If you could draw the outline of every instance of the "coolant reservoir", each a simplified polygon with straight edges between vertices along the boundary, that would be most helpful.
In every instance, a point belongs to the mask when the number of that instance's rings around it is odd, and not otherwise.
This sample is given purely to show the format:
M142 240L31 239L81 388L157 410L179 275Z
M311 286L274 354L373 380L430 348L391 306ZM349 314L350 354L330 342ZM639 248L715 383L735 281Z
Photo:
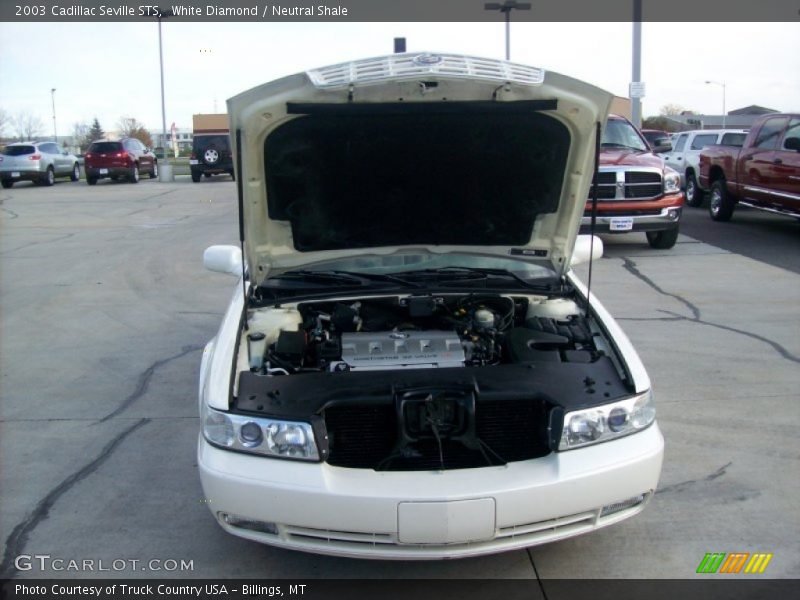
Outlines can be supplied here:
M300 314L296 309L290 308L267 308L252 311L249 315L248 324L250 332L262 332L265 336L265 344L268 346L276 342L279 336L280 331L297 331L300 327L302 323L302 318Z
M537 303L532 301L528 307L526 318L536 317L553 319L559 321L567 320L569 316L581 314L578 305L572 300L564 298L552 298Z

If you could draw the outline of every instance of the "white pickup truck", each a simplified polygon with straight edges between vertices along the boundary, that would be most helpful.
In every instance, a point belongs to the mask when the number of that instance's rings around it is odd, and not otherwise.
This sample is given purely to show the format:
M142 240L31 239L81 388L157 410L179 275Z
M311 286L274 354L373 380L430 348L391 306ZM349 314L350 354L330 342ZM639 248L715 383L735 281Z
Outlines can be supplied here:
M681 132L674 141L672 151L663 155L666 165L675 170L682 175L686 195L685 202L688 206L698 207L702 202L705 192L698 186L699 158L700 151L707 146L716 144L742 147L747 134L747 130L739 129L720 129L716 130L698 130Z

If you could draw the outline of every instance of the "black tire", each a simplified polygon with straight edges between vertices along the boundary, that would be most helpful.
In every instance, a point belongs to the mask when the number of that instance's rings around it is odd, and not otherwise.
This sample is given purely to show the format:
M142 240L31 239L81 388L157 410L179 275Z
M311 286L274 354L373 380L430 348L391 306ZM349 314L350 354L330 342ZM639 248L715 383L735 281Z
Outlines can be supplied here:
M735 203L730 197L727 191L726 183L724 179L718 179L712 184L711 189L709 205L709 214L713 220L722 222L729 221L733 214L735 207Z
M675 244L677 240L679 229L677 227L666 230L646 232L647 239L650 246L655 249L671 249Z
M158 165L157 161L154 161L153 166L149 174L149 178L152 179L156 179L158 176Z
M47 168L47 170L42 180L42 184L46 186L53 186L55 182L55 176L53 166Z
M201 173L193 171L192 171L191 175L192 179L192 181L196 183L200 182L201 178Z
M139 166L135 163L133 166L128 178L131 183L135 184L139 182L140 178Z
M704 197L704 193L698 186L697 181L693 172L688 172L686 178L686 184L685 188L686 196L686 205L693 207L698 207L702 204Z
M95 185L97 185L96 184L98 180L96 177L88 176L87 174L86 181L88 185Z
M9 189L13 186L14 182L11 180L3 179L0 183L4 189Z
M80 178L80 167L78 163L76 162L73 167L72 171L70 175L70 180L74 182L78 181Z

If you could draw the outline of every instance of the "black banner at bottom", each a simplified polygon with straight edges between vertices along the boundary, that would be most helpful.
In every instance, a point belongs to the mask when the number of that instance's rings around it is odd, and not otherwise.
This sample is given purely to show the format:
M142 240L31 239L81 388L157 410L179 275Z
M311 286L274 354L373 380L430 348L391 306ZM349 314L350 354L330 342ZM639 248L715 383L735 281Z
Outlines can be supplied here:
M51 598L71 600L92 598L122 600L267 600L271 598L286 598L308 600L370 600L374 598L384 600L492 600L496 598L504 600L619 600L627 598L645 598L649 600L684 600L705 599L754 600L796 597L799 579L711 579L699 578L688 580L611 580L464 579L460 580L434 579L311 579L235 580L177 579L173 580L97 579L2 580L2 599L7 600Z

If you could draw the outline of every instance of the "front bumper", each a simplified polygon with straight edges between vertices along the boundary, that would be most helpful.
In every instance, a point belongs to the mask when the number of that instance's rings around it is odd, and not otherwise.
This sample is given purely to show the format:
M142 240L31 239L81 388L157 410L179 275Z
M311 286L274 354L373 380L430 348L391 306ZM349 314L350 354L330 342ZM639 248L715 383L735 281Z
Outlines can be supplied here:
M678 227L682 209L681 207L670 207L659 210L656 214L640 215L629 215L616 213L612 216L603 215L598 211L595 229L595 233L621 233L655 231L666 230ZM612 229L612 223L620 219L629 219L633 222L630 229L622 230ZM589 233L591 229L591 215L583 215L581 222L580 233Z
M445 471L389 472L333 467L324 463L309 463L253 456L214 448L200 436L198 447L198 465L206 503L222 527L236 536L290 549L362 558L395 559L438 559L467 557L532 546L582 534L615 523L640 512L657 486L662 464L664 441L656 422L642 432L609 442L497 467ZM231 525L223 519L225 514L276 525L274 534ZM641 495L641 501L606 515L600 515L603 508ZM426 529L441 531L443 542L431 538L421 543L415 536L426 536ZM455 514L452 522L441 516Z

